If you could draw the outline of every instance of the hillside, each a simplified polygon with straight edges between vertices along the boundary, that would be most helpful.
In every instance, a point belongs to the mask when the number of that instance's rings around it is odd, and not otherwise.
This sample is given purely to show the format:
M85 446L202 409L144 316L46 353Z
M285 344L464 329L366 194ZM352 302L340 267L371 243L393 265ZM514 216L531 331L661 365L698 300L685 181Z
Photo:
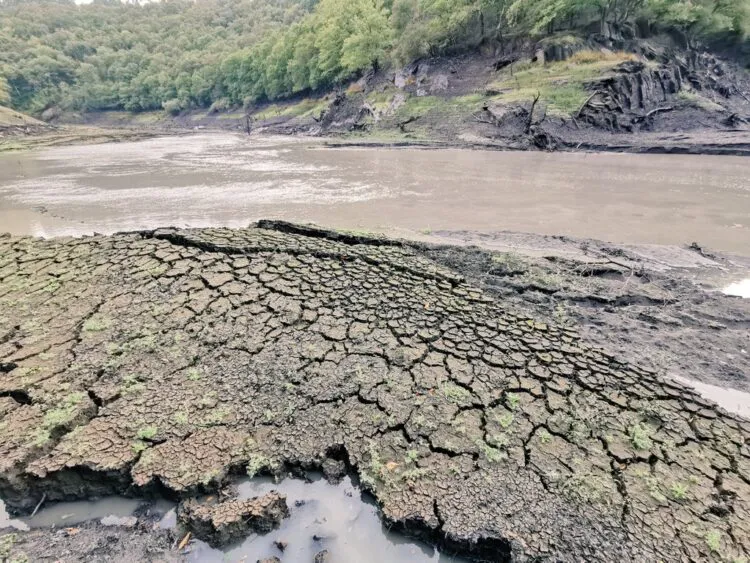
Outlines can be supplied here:
M0 131L4 128L36 126L44 125L44 123L36 119L6 107L0 105Z
M398 69L425 59L463 54L511 51L558 36L593 37L606 41L624 41L667 33L689 51L706 44L741 57L747 52L747 37L750 30L750 0L452 0L211 0L138 3L100 2L84 5L36 0L10 0L0 3L0 103L51 121L64 112L164 110L172 115L201 108L218 111L331 91L373 72Z
M110 112L78 116L88 124L112 126L208 128L288 134L326 135L345 143L418 144L552 150L609 150L641 152L677 152L750 155L750 75L734 61L681 47L667 35L619 41L560 34L542 40L449 56L425 58L399 69L380 69L326 92L220 111L200 109L188 110L171 117L163 112L130 113Z

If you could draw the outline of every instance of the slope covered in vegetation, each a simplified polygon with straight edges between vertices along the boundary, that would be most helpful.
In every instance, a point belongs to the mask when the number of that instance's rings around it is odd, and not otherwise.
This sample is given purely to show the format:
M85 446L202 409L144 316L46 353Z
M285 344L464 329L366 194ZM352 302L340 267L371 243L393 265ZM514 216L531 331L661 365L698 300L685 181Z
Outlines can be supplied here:
M58 109L82 111L120 109L135 111L163 109L173 113L192 107L225 107L287 97L302 92L322 90L374 68L403 65L421 57L462 51L570 29L624 36L646 29L672 30L689 46L698 40L719 38L724 42L743 42L750 28L750 0L213 0L157 2L141 5L99 0L87 6L61 1L0 1L0 102L38 115L46 111L51 118Z

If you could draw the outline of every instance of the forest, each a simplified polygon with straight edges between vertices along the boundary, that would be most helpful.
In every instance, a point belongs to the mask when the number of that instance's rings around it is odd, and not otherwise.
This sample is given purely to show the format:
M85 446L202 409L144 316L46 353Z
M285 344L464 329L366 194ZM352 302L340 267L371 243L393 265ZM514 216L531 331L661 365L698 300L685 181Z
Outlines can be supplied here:
M163 110L175 114L190 108L223 109L327 89L373 69L401 66L419 58L466 51L491 42L585 29L607 34L645 24L649 29L672 32L688 46L719 40L724 44L746 42L750 33L750 0L195 0L169 0L139 4L105 0L79 5L67 0L0 0L0 104L38 115L45 111Z

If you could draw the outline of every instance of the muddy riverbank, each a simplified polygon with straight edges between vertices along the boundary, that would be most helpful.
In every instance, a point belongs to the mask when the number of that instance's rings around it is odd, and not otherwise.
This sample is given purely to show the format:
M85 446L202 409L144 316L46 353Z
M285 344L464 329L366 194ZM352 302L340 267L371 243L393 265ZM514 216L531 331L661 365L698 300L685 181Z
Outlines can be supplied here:
M538 43L511 40L508 44L453 56L419 59L403 68L381 68L329 92L220 110L191 108L171 116L163 112L137 113L109 112L68 115L67 119L87 125L202 128L289 135L302 134L325 138L340 146L418 146L536 151L660 153L671 154L750 155L750 78L742 58L727 58L704 49L686 50L667 36L645 39L606 39L600 36L585 37L557 36Z
M76 125L71 124L61 125L51 125L39 122L33 124L14 126L0 126L0 153L14 153L60 146L114 143L146 139L167 134L172 135L186 134L191 131L180 127L158 128L120 126L116 127Z
M683 314L690 305L710 309L725 327L707 326L739 345L747 322L747 301L707 291L632 265L633 256L616 254L581 263L545 258L547 268L506 253L421 246L268 222L251 229L164 230L77 239L1 239L0 285L3 321L1 356L0 495L14 511L31 511L44 495L46 502L108 494L167 495L177 501L220 489L238 472L282 475L288 468L321 468L331 480L349 473L376 497L384 521L435 544L480 559L501 561L550 556L563 560L737 559L747 556L750 465L748 422L719 408L644 364L651 352L673 343L672 337L630 357L592 347L576 320L544 313L545 297L598 310L653 307L697 330L706 317L691 325ZM720 341L696 339L677 354ZM579 283L548 292L551 282ZM549 279L555 265L560 280Z

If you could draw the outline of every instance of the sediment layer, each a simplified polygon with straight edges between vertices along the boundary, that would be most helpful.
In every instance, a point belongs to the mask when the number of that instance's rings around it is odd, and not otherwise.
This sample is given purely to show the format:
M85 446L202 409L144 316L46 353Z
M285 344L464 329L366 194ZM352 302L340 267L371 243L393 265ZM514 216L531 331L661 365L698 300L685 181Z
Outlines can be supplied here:
M347 466L378 499L384 518L409 532L486 560L632 561L739 560L750 555L750 425L644 368L627 364L583 342L575 330L512 313L502 302L467 284L460 275L401 245L261 222L258 228L174 230L55 240L0 238L0 496L18 510L32 508L44 493L50 501L110 493L165 494L182 499L219 488L231 472L274 473L289 467Z

